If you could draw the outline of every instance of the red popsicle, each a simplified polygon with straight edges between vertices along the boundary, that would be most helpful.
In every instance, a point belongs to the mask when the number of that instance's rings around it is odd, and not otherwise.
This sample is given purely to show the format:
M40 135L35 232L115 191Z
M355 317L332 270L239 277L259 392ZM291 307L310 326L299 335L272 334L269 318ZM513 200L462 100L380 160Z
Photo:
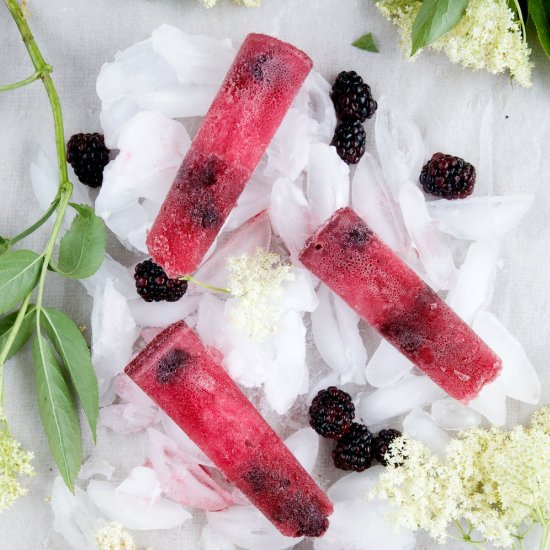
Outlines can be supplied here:
M332 512L332 504L279 438L195 334L184 322L180 321L170 326L161 333L127 366L125 371L189 436L222 471L285 536L321 536L328 527L328 517Z
M452 397L465 403L477 396L482 387L496 378L502 368L500 359L442 299L428 286L388 247L379 239L352 209L344 208L339 210L309 239L300 255L302 263L342 298L385 338Z
M195 271L214 240L281 123L293 100L311 69L312 63L306 54L291 45L265 35L250 34L243 43L182 164L170 191L148 236L147 245L153 260L162 266L170 276L191 274Z

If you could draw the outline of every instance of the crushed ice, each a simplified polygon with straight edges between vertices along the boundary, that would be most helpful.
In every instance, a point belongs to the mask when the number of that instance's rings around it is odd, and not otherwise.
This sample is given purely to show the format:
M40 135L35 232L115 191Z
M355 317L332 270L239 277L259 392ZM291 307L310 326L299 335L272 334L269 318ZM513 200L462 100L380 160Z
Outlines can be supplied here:
M277 331L262 344L238 334L227 321L228 303L224 297L193 286L179 303L146 303L136 295L131 271L146 251L145 238L191 141L186 118L204 116L236 52L230 41L189 34L164 24L149 39L132 45L102 67L96 87L102 104L101 121L108 146L119 152L106 169L104 183L95 203L96 210L134 259L124 266L108 256L99 272L83 283L93 300L92 351L101 391L101 427L122 434L140 433L147 442L147 462L135 465L122 482L112 482L114 468L98 455L84 463L74 496L57 477L52 491L54 526L74 549L93 549L93 533L99 522L112 519L131 529L170 529L191 519L193 510L207 510L201 541L204 550L267 549L289 548L300 541L282 536L216 469L196 444L121 371L133 355L164 326L184 318L209 346L217 348L230 375L253 397L262 396L262 412L283 414L277 425L288 437L286 444L308 472L315 476L319 438L308 426L304 411L317 391L329 385L345 385L354 394L358 419L376 427L402 423L405 430L441 453L453 431L479 425L482 415L497 425L506 422L506 397L535 404L540 396L540 382L521 345L487 308L490 304L502 237L519 223L534 200L529 195L475 196L459 201L427 200L415 182L428 153L417 125L392 98L381 97L374 127L377 158L367 153L352 173L329 145L336 123L328 82L316 71L312 71L195 278L219 287L227 286L226 258L264 248L285 256L297 267L295 280L285 285ZM344 302L301 267L297 255L311 232L337 209L349 204L424 279L438 290L449 290L446 302L488 342L503 359L503 374L466 407L450 398L383 339L368 359L363 331L370 330ZM364 499L382 469L379 465L363 473L348 474L327 490L336 507L327 534L313 543L316 550L377 548L412 549L415 537L385 524L386 503ZM37 201L46 209L57 187L53 144L43 140L30 170ZM456 264L458 241L472 241L462 264ZM76 185L75 201L91 203L87 188Z

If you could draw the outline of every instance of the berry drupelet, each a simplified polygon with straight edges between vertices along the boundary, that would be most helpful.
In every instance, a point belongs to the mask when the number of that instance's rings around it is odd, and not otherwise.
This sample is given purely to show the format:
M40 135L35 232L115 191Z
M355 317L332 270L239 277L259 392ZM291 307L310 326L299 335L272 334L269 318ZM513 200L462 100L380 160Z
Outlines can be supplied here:
M353 122L344 122L337 126L331 145L335 146L338 154L342 160L348 164L357 164L365 152L366 134L364 128L360 122L355 121Z
M360 472L366 470L372 465L373 457L373 436L366 426L354 422L343 437L338 441L337 445L332 454L335 467L344 470L352 470Z
M95 189L103 184L103 171L105 167L109 162L109 155L110 151L105 145L104 136L98 133L88 134L80 133L72 136L67 145L67 161L73 168L78 179L84 184Z
M476 172L475 167L461 158L454 156L441 153L437 153L432 156L430 161L426 163L422 169L420 176L420 181L425 192L430 194L448 199L459 199L464 198L472 194L476 179Z
M389 447L393 441L397 438L402 436L402 433L400 431L393 429L383 429L379 433L375 438L373 444L373 453L376 460L385 466L387 466L388 462L385 455L389 452Z
M183 280L169 278L162 268L150 259L136 265L134 278L138 294L147 302L157 302L162 301L175 302L182 298L186 292L188 283Z
M313 400L309 410L310 422L311 427L320 435L327 438L336 439L341 438L351 426L355 415L355 407L349 394L333 386L325 390L321 390Z
M372 96L370 86L365 83L361 77L354 71L343 71L338 75L332 88L331 97L338 117L343 121L354 121L363 122L373 116L377 108L377 104Z

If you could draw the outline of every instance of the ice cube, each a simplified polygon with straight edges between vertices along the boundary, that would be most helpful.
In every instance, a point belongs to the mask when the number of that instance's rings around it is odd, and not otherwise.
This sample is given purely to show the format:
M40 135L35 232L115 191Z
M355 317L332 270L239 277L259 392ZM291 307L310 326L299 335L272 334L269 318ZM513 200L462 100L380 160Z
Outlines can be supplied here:
M237 550L236 546L227 539L224 536L217 532L208 525L203 528L200 542L201 546L201 550Z
M301 97L306 96L305 108L308 115L316 124L313 125L312 132L310 139L314 142L330 143L332 139L336 125L336 117L333 103L330 95L331 89L331 85L319 72L312 70L306 79L301 91L296 99L296 103L300 102Z
M428 207L430 214L439 221L439 228L443 231L460 239L470 240L497 239L513 229L520 221L533 203L532 195L518 194L520 195L471 197L458 201L439 200L429 202Z
M385 179L389 186L395 199L398 200L401 186L408 181L415 181L420 173L425 154L424 145L420 132L417 126L401 107L391 99L386 96L378 98L378 107L375 124L376 145Z
M317 459L319 444L319 436L310 427L306 427L295 432L285 440L285 444L307 472L312 475Z
M312 130L313 122L307 115L296 108L291 108L285 116L267 150L267 165L265 169L265 175L274 179L278 177L286 177L294 181L305 168L310 154L311 141L310 136Z
M215 531L234 544L241 548L249 550L283 550L292 547L302 539L283 536L254 506L234 506L221 512L206 512L208 525Z
M451 398L446 398L434 402L431 407L431 415L439 426L447 430L465 430L479 425L481 421L480 415L474 410Z
M95 531L99 517L99 512L87 494L77 486L73 495L62 480L59 476L54 479L51 497L51 504L54 516L53 525L54 530L60 534L74 550L89 550L95 546Z
M169 189L184 156L190 145L190 139L183 125L157 112L142 111L127 122L121 132L117 143L120 153L105 169L103 184L96 201L96 211L99 216L103 217L107 225L125 246L147 252L145 241L147 231L151 226ZM149 200L147 204L143 204L145 199Z
M97 295L99 296L107 281L111 281L115 289L123 296L127 299L132 299L136 297L136 289L133 277L128 268L124 266L115 260L108 254L106 254L102 264L97 272L90 277L78 281L83 285L87 292L92 298Z
M269 214L275 233L280 236L290 253L292 260L297 262L299 253L305 242L313 233L317 226L315 217L310 208L301 188L297 183L285 178L280 178L273 184Z
M308 371L306 363L306 330L300 313L293 311L287 311L278 321L276 331L272 337L274 348L274 356L273 361L268 371L264 386L265 395L272 408L279 414L285 414L294 403L298 395L306 393L308 389Z
M158 408L154 407L150 407L128 403L123 404L115 404L102 407L99 412L100 424L118 433L125 434L138 433L145 430L160 421Z
M162 427L169 438L177 444L180 449L196 463L206 466L214 466L210 460L203 452L189 437L165 412L160 410Z
M100 395L107 391L112 379L122 371L131 358L133 345L138 333L136 325L129 308L125 297L116 290L112 280L107 280L103 289L99 289L94 297L94 301L91 318L92 330L92 358L98 379L100 390Z
M323 537L314 540L314 550L333 550L337 549L354 550L367 550L384 548L394 550L412 550L415 543L414 534L402 528L398 529L385 518L390 512L389 506L386 502L379 500L366 501L366 496L364 501L359 500L338 502L334 505L334 511L330 519L329 528Z
M451 439L449 435L441 428L439 427L431 416L421 408L417 407L408 414L403 421L403 432L412 438L417 440L425 444L433 451L442 456L445 452L447 446Z
M218 287L227 288L228 280L227 262L230 257L236 257L244 254L251 255L259 248L265 250L269 250L271 239L271 227L267 211L264 211L260 213L233 232L224 243L218 245L211 256L202 264L194 275L196 280Z
M341 383L350 382L356 372L364 371L367 358L367 352L358 329L359 315L354 311L325 285L321 284L318 291L319 305L311 316L313 338L318 351L329 367L339 374Z
M491 383L487 384L482 388L477 397L469 402L468 406L482 415L493 424L501 426L506 423L506 395L499 377Z
M349 204L349 168L338 155L335 148L323 143L312 145L309 157L307 179L307 196L310 207L315 217L317 226L325 221L338 209Z
M115 469L108 461L96 455L93 455L86 461L82 465L78 475L78 479L83 480L87 480L97 475L104 476L107 480L111 480L113 474Z
M541 383L535 368L528 358L522 346L516 339L501 323L493 314L485 311L480 311L474 321L473 328L479 335L495 352L502 360L502 371L498 380L505 394L514 399L528 403L535 404L539 402L541 394Z
M412 362L403 355L393 346L387 340L382 339L367 365L365 371L366 379L371 386L378 387L384 387L392 385L408 375L414 366Z
M326 493L333 503L358 500L364 502L367 495L375 486L378 482L380 474L384 471L384 467L380 465L376 465L363 472L354 472L346 475L334 483Z
M437 227L437 223L429 215L423 193L417 186L410 182L406 182L401 187L399 195L399 201L405 225L410 236L414 247L418 252L421 261L430 279L435 290L448 289L454 284L457 273L449 245L446 238Z
M487 305L491 300L496 272L499 250L499 244L492 241L481 241L470 244L466 258L460 269L455 283L447 295L446 302L464 321L471 325L478 311Z
M260 167L254 172L250 181L248 182L240 196L235 207L229 215L223 229L224 232L229 232L234 230L241 226L241 225L269 207L273 182L273 179L265 176L262 172L261 167L263 161L260 161Z
M158 477L163 492L170 499L181 504L204 510L217 511L222 510L233 504L233 500L230 494L217 484L211 476L198 464L172 441L168 437L153 429L148 429L148 457Z
M136 323L141 326L156 327L164 327L173 322L186 318L194 313L197 309L200 299L200 294L193 294L189 292L180 300L176 302L147 302L138 296L138 298L128 302L129 309Z
M315 291L313 277L307 270L301 268L295 267L293 271L294 279L286 281L282 283L283 293L280 303L280 307L282 311L292 310L302 312L306 311L309 312L315 311L319 304L319 300Z
M208 84L218 87L221 83L235 56L235 50L232 45L231 40L227 39L220 40L210 36L185 33L179 29L170 25L163 24L152 32L152 49L167 61L176 73L179 81L185 84Z
M445 392L426 376L409 376L390 386L378 389L370 393L364 392L357 395L357 415L366 425L376 424L407 412L415 407L426 405L444 396Z
M376 234L389 246L396 252L401 254L406 251L409 239L403 221L399 206L394 200L390 190L384 180L379 165L369 153L365 153L356 168L351 187L352 199L352 205L354 209Z
M119 485L105 481L91 480L86 491L98 509L110 519L119 523L127 529L144 530L169 529L180 525L193 517L182 506L160 496L161 489L156 473L151 468L139 467L133 469L125 480Z

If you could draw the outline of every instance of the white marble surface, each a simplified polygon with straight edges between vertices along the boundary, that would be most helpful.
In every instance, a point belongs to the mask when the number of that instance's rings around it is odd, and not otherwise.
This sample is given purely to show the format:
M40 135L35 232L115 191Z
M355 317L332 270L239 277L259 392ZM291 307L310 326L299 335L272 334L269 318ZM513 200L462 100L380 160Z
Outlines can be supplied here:
M550 259L547 253L550 236L550 64L537 49L534 56L538 66L534 73L535 87L526 91L510 83L508 78L471 73L450 64L441 55L425 54L413 64L404 63L398 50L395 29L382 19L369 0L265 0L259 9L244 9L224 0L214 9L206 10L195 0L29 0L30 24L48 60L55 68L54 76L64 107L67 137L77 131L99 131L99 102L95 93L95 79L102 63L111 59L116 51L148 36L160 23L170 23L189 32L207 33L240 41L249 32L265 32L290 41L309 53L318 69L330 80L341 70L354 68L371 84L375 95L386 93L398 99L419 123L430 149L461 154L479 167L478 193L530 192L536 194L535 205L517 231L506 239L494 298L490 308L521 341L536 366L543 382L543 402L550 403L550 377L547 365L549 355ZM46 549L65 550L68 545L51 529L52 515L47 501L55 473L39 423L28 350L6 366L7 408L11 429L27 449L35 451L37 476L30 484L30 494L0 516L0 548L8 550ZM0 235L9 236L17 233L41 215L30 188L29 168L37 137L51 130L50 112L43 88L37 83L27 88L0 95ZM3 5L0 9L0 83L5 83L26 77L32 70L13 23ZM82 324L89 323L90 301L78 283L62 281L52 274L48 286L47 301L69 313ZM197 549L198 525L184 524L183 528L163 533L146 533L137 535L140 546L148 544L156 549ZM143 440L101 431L99 445L115 466L124 466L125 456L144 455ZM349 46L352 40L372 30L382 53L371 55ZM510 406L509 422L525 421L533 407ZM30 237L26 246L38 248L44 244L44 233ZM437 544L419 541L418 548L437 548ZM119 250L111 238L111 251Z

